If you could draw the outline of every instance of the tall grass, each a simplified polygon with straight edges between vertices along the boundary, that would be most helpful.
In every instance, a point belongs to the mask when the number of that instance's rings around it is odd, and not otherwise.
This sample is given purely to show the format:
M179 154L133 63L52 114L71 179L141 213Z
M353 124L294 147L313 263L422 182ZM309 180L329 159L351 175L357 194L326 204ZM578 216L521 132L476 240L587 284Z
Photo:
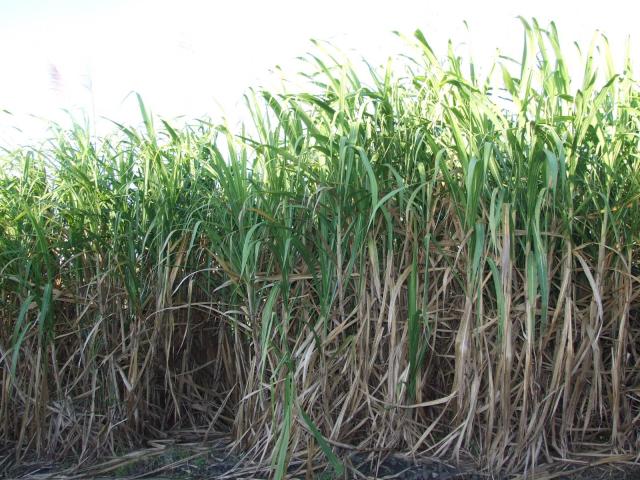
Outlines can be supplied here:
M0 440L20 459L29 454L77 457L81 462L117 452L175 428L190 428L199 434L225 429L248 455L271 464L273 475L282 478L291 463L329 461L338 474L344 469L339 456L350 448L379 454L393 450L451 457L471 456L491 470L512 471L593 451L637 454L640 446L640 332L638 263L640 223L640 95L628 60L616 70L604 37L598 36L585 55L583 79L570 79L554 24L545 29L525 22L522 60L501 59L485 78L451 49L441 61L418 30L411 43L414 56L361 77L344 59L320 51L308 57L307 92L258 92L247 99L252 120L239 132L201 121L179 130L150 116L140 101L144 128L121 127L118 134L95 140L84 127L60 132L42 147L27 147L6 153L0 180Z

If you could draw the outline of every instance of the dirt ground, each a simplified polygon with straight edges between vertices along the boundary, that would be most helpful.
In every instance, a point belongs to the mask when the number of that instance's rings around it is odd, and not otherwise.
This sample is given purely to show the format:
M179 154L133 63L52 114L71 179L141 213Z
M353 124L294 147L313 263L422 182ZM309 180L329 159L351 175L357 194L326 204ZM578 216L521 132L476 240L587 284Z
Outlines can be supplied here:
M170 442L156 442L149 448L128 453L114 459L84 467L71 464L67 465L24 462L17 466L10 466L0 458L0 465L5 464L4 469L0 469L0 478L43 480L76 480L93 478L108 480L120 479L185 480L208 479L268 479L270 473L261 465L249 464L240 457L231 453L222 440L203 443L174 444ZM288 478L329 480L338 478L355 479L445 480L640 480L640 465L629 461L593 466L576 462L542 467L525 475L500 476L474 470L470 467L458 468L443 462L425 459L414 461L401 456L389 456L372 460L364 454L352 454L344 456L346 472L342 475L321 466L310 472L306 464L292 460L288 473Z

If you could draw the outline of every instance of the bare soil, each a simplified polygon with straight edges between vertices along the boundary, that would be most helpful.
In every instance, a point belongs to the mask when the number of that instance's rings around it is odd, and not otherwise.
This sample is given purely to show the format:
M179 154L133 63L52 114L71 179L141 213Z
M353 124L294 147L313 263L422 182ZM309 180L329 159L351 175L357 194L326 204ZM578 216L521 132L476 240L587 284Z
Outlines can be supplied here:
M0 468L0 478L39 480L121 479L184 480L211 479L268 479L270 474L264 465L251 464L232 452L222 439L205 443L186 443L176 444L169 441L154 442L149 448L132 452L104 462L86 466L74 464L23 462L19 465ZM292 461L288 472L291 479L312 479L329 480L337 478L360 479L439 480L640 480L640 463L622 462L592 466L575 462L568 464L547 465L527 474L503 476L478 471L470 467L458 467L431 459L409 459L399 455L376 458L362 454L352 454L342 457L347 470L346 476L339 477L331 470L321 466L309 472L306 463ZM8 465L6 457L0 459L0 464Z

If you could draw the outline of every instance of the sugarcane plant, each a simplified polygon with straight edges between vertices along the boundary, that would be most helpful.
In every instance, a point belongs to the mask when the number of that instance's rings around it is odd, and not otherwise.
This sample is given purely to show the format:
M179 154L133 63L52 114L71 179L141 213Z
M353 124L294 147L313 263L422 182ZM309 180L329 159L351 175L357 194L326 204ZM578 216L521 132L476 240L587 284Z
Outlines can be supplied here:
M521 60L501 57L484 73L452 47L440 58L420 31L406 41L411 54L391 59L385 67L364 67L321 42L305 57L304 88L293 91L253 90L247 94L247 121L238 128L204 119L179 128L150 114L140 98L141 127L119 125L115 134L97 138L86 125L55 129L48 141L3 152L0 183L0 443L12 446L14 461L36 454L89 460L133 447L165 430L228 431L237 449L268 466L276 479L297 467L327 463L338 477L350 448L370 452L394 451L472 459L493 471L515 471L596 449L634 456L640 449L639 174L640 95L628 53L622 65L615 65L605 37L599 33L583 53L583 75L570 75L556 27L523 20L524 46Z

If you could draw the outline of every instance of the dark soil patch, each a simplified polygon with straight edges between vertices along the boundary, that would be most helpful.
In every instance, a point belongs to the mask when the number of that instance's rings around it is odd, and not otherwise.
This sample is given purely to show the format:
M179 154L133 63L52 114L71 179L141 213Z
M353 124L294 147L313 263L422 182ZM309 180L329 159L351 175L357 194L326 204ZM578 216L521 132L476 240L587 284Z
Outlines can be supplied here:
M35 463L16 466L0 473L0 478L8 478L40 480L76 480L93 478L105 480L121 479L186 480L213 479L266 479L270 477L264 465L250 464L240 456L231 453L227 443L221 440L204 443L190 443L154 442L150 448L132 452L102 463L88 466ZM436 480L496 480L525 479L548 480L640 480L640 465L629 463L610 464L589 467L577 465L560 464L539 469L527 476L502 476L479 472L470 467L463 468L430 459L414 460L399 455L376 458L362 454L350 454L343 459L348 471L346 477L337 477L331 470L318 469L307 476L303 462L291 462L288 478L297 479L316 478L322 480L331 480L336 478L361 479Z
M623 464L611 464L595 466L581 466L560 464L531 472L528 476L520 475L499 475L479 472L471 467L463 468L432 460L419 461L411 461L398 455L386 459L378 465L365 461L358 462L358 457L354 458L354 465L362 476L354 474L352 478L382 478L404 480L498 480L521 479L556 480L640 480L640 465L631 463Z

